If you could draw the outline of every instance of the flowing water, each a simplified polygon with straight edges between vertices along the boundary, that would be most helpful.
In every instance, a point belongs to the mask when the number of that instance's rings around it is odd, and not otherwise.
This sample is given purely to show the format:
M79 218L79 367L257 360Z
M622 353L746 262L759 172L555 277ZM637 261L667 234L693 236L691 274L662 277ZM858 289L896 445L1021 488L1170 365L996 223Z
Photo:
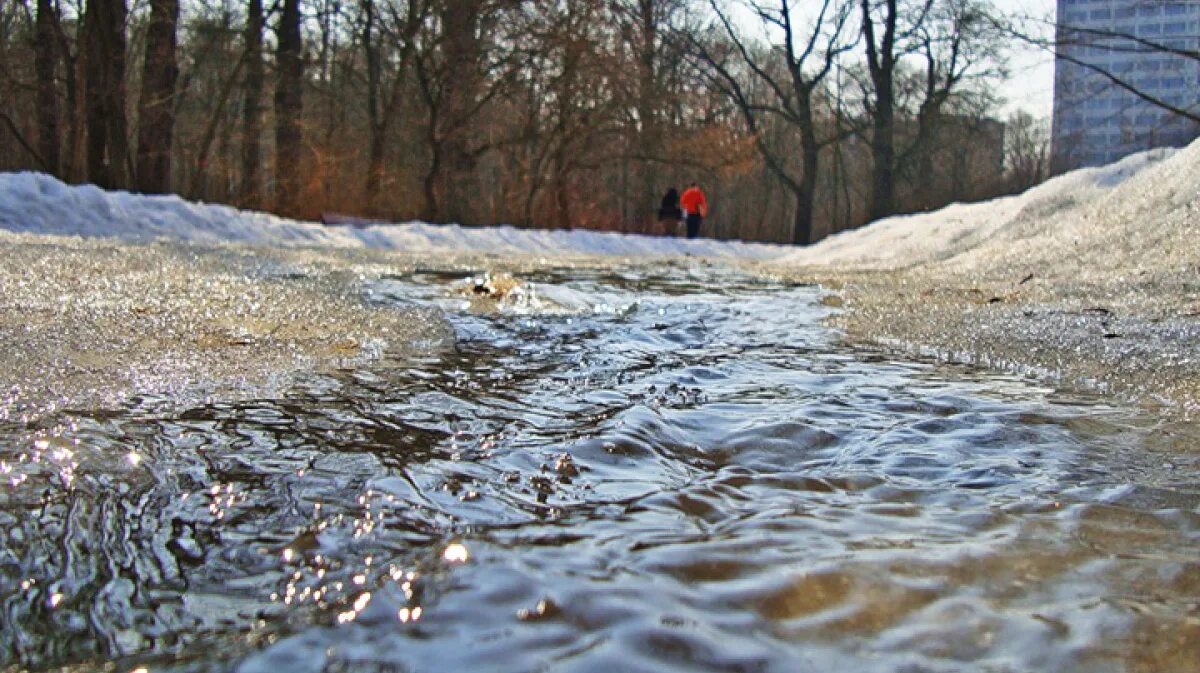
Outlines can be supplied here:
M1063 396L1014 378L905 360L847 346L824 326L820 290L706 266L554 268L529 274L502 300L464 274L434 271L378 280L367 287L371 303L441 305L459 336L453 350L303 378L284 397L177 409L148 399L119 411L64 414L53 428L0 427L0 626L0 668L104 667L108 670L370 671L1200 671L1200 491L1193 429L1160 425L1094 398Z

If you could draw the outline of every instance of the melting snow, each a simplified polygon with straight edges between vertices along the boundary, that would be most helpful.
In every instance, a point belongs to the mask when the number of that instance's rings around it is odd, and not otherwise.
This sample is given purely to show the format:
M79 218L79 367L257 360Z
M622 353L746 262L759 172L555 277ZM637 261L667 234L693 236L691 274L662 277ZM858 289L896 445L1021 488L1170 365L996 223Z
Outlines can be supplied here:
M1200 186L1200 144L1181 150L1155 150L1138 154L1106 167L1083 169L1057 177L1022 194L974 204L955 204L935 212L893 217L831 237L806 248L711 240L691 240L579 230L531 230L505 226L473 228L412 222L356 228L331 227L218 205L189 202L175 196L148 196L84 186L70 186L42 173L0 173L0 228L29 233L119 238L132 241L169 240L202 243L240 242L260 245L362 247L417 252L459 251L556 255L589 254L633 256L690 255L771 261L788 266L828 266L844 269L898 269L954 259L959 267L1039 250L1052 263L1063 250L1118 248L1123 254L1150 255L1146 248L1180 244L1180 212L1196 208ZM1090 261L1100 263L1099 273L1111 268L1099 252ZM1184 230L1195 227L1195 215L1183 218ZM965 252L989 250L986 260Z

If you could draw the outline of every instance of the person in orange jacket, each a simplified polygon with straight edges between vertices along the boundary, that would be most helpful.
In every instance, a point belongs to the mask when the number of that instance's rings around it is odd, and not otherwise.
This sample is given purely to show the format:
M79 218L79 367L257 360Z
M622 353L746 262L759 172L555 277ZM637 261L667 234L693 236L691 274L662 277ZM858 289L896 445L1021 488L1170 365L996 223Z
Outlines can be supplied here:
M695 239L699 234L703 219L707 213L707 201L704 193L700 188L698 184L693 181L680 197L680 204L686 216L687 239Z

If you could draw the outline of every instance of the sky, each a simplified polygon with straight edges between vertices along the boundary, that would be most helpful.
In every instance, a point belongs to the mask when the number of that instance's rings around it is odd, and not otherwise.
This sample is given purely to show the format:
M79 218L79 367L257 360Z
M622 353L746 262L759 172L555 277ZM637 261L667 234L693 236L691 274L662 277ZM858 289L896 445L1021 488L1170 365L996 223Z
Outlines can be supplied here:
M1005 112L1026 111L1038 117L1049 118L1051 114L1053 94L1053 56L1046 51L1025 49L1014 54L1010 64L1011 76L1000 91L1008 101ZM1054 17L1056 0L995 0L995 5L1004 10L1031 17Z
M1009 61L1010 77L1000 88L1000 93L1007 102L1002 111L1002 117L1021 109L1039 118L1049 119L1052 111L1053 87L1053 56L1045 51L1015 44ZM1048 29L1052 24L1057 0L992 0L992 5L1010 15L1030 18L1032 25ZM738 11L739 3L733 2L734 20L747 27L762 25L748 11ZM814 19L819 2L808 5L797 3L798 8L813 7L809 20Z

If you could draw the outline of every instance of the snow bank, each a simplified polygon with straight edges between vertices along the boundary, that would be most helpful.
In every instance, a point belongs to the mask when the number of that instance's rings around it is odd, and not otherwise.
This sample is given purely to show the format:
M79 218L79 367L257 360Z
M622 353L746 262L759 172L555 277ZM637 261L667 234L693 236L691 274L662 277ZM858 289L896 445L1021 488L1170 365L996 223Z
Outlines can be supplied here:
M580 230L568 231L524 230L509 226L477 228L433 225L415 222L372 226L366 228L330 227L217 205L188 202L176 196L150 196L100 189L93 186L69 186L50 176L36 173L0 173L0 228L17 232L92 237L113 237L133 241L171 240L200 243L243 242L252 244L293 246L304 245L383 248L410 252L469 251L508 254L590 254L632 256L690 255L758 259L775 259L790 249L782 246L708 240L687 240Z
M0 173L0 228L18 232L91 237L117 237L128 240L145 241L164 239L203 243L238 241L263 244L272 243L347 245L352 243L318 226L295 222L261 213L241 211L226 206L192 203L175 196L144 196L121 192L109 192L91 185L69 186L48 175L33 173Z
M1145 162L1131 174L1121 176L1115 187L1079 198L1078 194L1062 193L1056 197L1060 207L1045 209L1045 203L1034 203L991 239L948 260L947 270L1022 268L1049 276L1068 277L1079 283L1149 281L1175 279L1169 282L1195 282L1200 265L1200 140L1181 150L1159 150L1141 154L1108 168L1116 169L1139 160Z
M92 186L68 186L49 176L35 173L0 174L0 228L23 232L146 241L162 239L202 243L241 242L261 245L363 247L419 252L463 251L508 254L656 256L690 255L765 260L792 267L825 266L840 269L899 269L936 264L966 269L1017 261L1027 264L1036 259L1057 267L1069 258L1099 274L1120 266L1169 262L1177 267L1195 258L1197 212L1200 208L1200 143L1181 150L1155 150L1134 155L1108 166L1079 170L1054 178L1019 195L973 204L955 204L935 212L889 218L855 230L840 233L808 248L708 240L686 240L583 230L563 231L528 230L505 226L475 228L414 222L357 228L330 227L222 206L188 202L175 196L149 196L101 190Z
M1084 207L1100 202L1123 201L1128 197L1116 191L1137 176L1159 172L1150 170L1174 154L1175 150L1154 150L1130 156L1109 166L1083 169L1056 177L1021 194L973 204L954 204L938 211L884 219L856 230L847 231L781 257L779 263L795 266L829 266L860 269L899 269L949 259L992 242L1007 244L1018 239L1035 237L1054 232L1064 218ZM1182 153L1194 155L1200 148L1200 143Z

